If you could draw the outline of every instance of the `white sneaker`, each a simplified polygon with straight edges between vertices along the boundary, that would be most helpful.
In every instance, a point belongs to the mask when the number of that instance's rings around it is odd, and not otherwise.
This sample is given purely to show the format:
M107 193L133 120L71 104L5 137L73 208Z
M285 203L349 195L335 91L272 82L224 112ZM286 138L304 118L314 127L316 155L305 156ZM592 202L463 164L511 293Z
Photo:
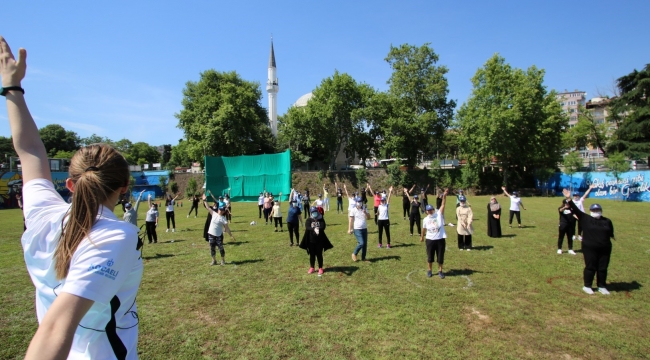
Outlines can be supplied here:
M572 255L576 255L576 254L573 250L569 250L568 253Z
M172 232L175 233L175 229L176 228L172 229Z
M600 288L599 286L598 290L601 294L606 295L610 295L610 292L605 288Z
M472 250L468 248L467 251L471 251Z
M458 249L461 251L465 250L461 248L462 249Z
M582 289L585 293L589 295L593 295L594 294L593 290L589 287L583 287Z
M557 252L557 254L562 254L562 250L560 249L558 249Z
M166 232L169 232L169 229L166 229Z
M194 218L197 218L197 216L194 216Z

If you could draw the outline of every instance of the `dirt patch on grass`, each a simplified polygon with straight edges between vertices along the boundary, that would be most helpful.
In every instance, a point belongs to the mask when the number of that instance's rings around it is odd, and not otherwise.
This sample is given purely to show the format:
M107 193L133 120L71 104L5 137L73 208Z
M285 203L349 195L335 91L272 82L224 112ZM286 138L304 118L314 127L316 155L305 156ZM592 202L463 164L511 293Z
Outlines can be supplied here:
M476 332L484 330L492 323L490 316L481 312L475 308L466 308L465 317L469 328L472 332Z

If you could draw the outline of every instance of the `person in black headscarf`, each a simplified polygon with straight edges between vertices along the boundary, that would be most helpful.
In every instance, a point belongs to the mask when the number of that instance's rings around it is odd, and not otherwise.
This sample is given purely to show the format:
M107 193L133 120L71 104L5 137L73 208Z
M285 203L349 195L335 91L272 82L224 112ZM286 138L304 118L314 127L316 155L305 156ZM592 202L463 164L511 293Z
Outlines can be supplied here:
M489 237L498 238L502 236L500 221L501 209L500 205L495 197L491 197L490 201L487 206L488 214L487 228Z
M572 255L577 255L573 250L573 240L575 237L576 218L573 213L569 204L569 199L564 199L561 205L558 209L559 215L559 224L558 247L557 253L562 255L562 247L564 236L566 235L568 243L568 253Z
M308 274L312 274L315 270L314 266L317 258L319 267L318 274L320 277L323 273L323 251L333 248L333 246L327 237L325 233L326 224L324 219L318 208L312 206L309 211L310 215L305 224L305 233L300 243L299 247L307 251L310 256L310 269L308 270Z

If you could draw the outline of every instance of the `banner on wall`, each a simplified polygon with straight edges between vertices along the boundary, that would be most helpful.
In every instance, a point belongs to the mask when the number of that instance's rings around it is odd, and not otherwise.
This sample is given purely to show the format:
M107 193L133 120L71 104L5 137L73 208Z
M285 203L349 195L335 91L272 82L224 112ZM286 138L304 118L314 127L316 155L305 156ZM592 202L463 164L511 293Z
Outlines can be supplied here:
M571 176L563 173L556 173L551 177L547 183L543 183L537 179L537 188L543 191L553 192L557 195L561 195L564 188L573 190L582 194L588 189L591 184L597 186L589 193L588 198L613 199L631 201L639 201L650 202L650 171L630 171L625 173L620 174L619 179L604 172L582 172L576 173Z

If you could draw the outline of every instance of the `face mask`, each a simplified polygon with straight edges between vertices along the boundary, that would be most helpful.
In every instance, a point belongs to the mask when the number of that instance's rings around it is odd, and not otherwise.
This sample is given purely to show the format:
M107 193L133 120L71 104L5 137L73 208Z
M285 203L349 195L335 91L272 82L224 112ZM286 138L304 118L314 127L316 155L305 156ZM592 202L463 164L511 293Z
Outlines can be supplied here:
M598 212L590 212L590 215L595 218L600 218L602 215L602 213Z
M312 218L317 218L319 214L318 212L312 212L311 215Z
M356 205L357 209L361 209L362 208L362 204L361 203L357 203Z

